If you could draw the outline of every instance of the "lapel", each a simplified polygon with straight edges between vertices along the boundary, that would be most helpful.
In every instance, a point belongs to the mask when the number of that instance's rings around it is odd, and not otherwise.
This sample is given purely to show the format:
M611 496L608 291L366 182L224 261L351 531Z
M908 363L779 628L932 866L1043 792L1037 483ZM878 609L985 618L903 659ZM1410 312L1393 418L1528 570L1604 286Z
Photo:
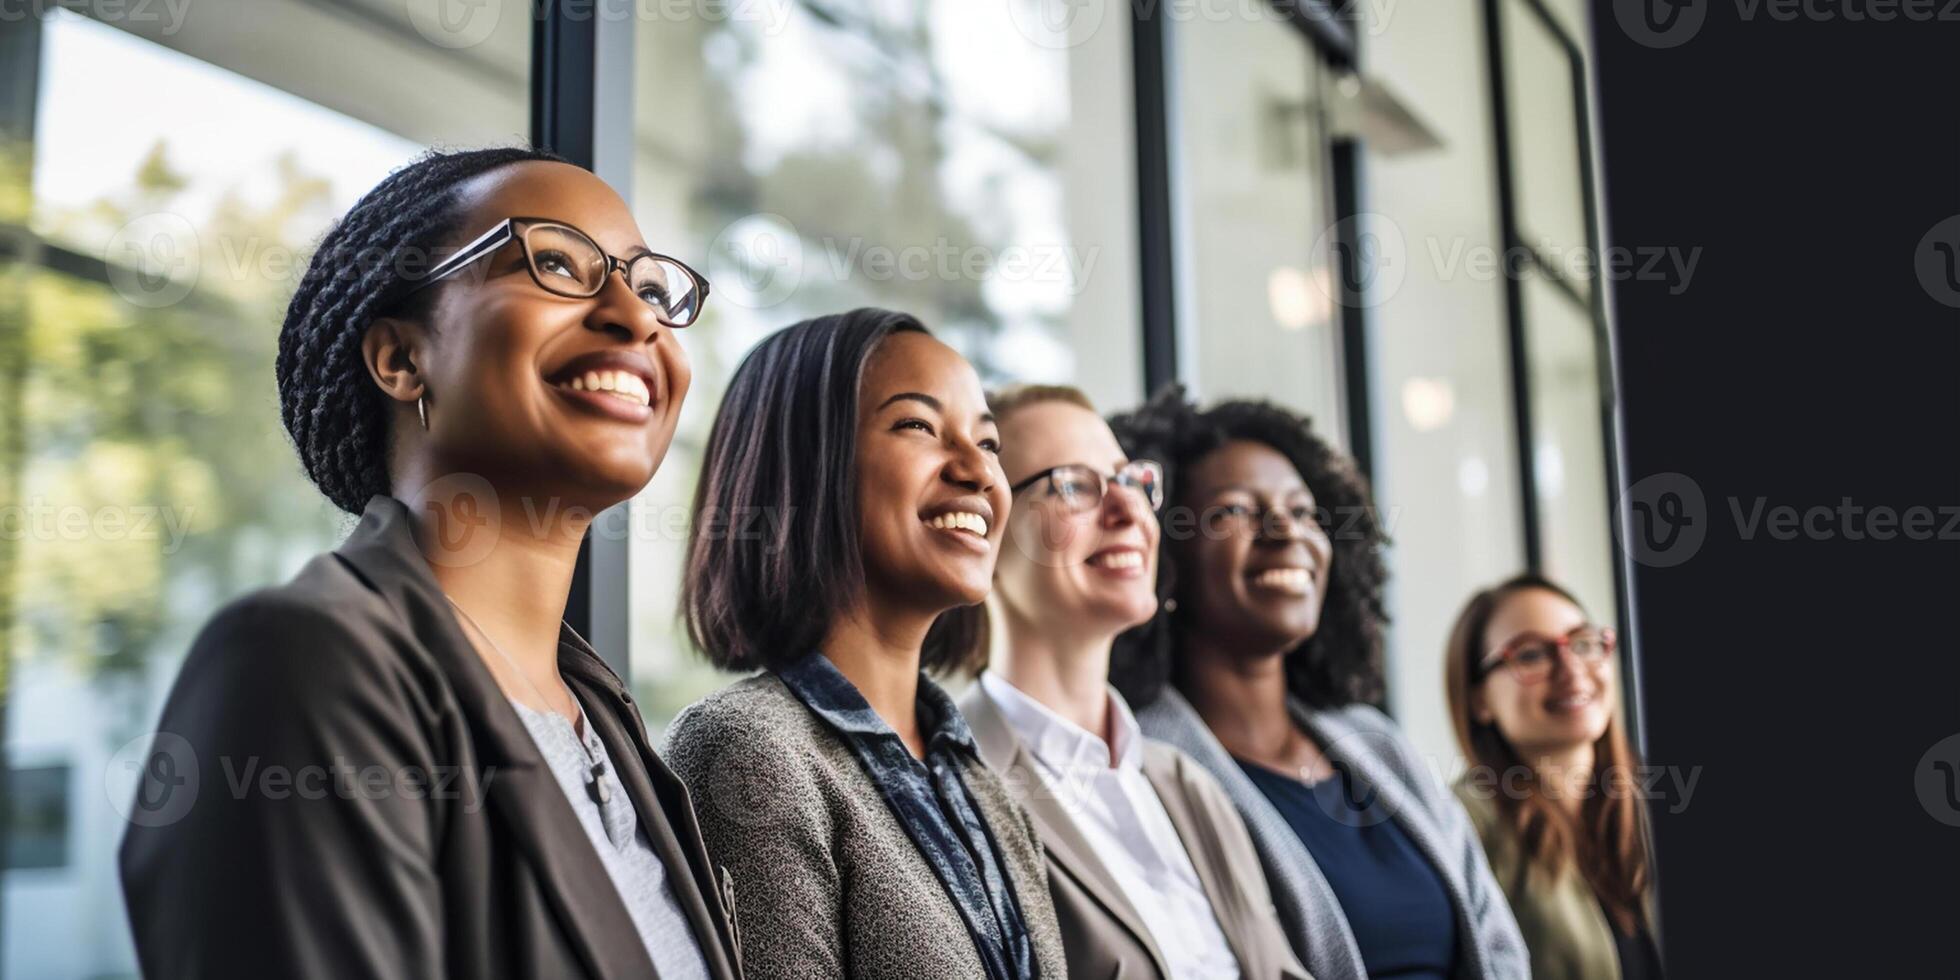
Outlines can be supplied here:
M653 847L666 869L673 894L692 926L712 977L736 978L737 945L731 920L733 898L723 893L698 828L689 795L680 780L664 765L650 746L644 724L618 676L569 625L561 625L560 669L580 693L588 717L612 759L639 758L641 766L615 766Z
M1059 793L1042 778L1038 765L990 697L975 682L959 706L973 734L982 761L1002 776L1002 780L1031 816L1048 856L1116 920L1149 955L1160 976L1170 977L1168 965L1147 928L1058 797Z
M394 498L379 494L370 501L359 524L336 553L397 612L405 626L441 668L468 723L485 780L483 793L535 870L571 944L593 976L654 976L654 969L632 920L615 889L597 886L609 880L605 868L530 735L475 652L414 541L407 505Z
M1244 974L1254 976L1268 975L1263 965L1255 963L1252 954L1258 951L1242 930L1248 919L1227 876L1242 869L1229 869L1216 836L1205 831L1191 805L1191 796L1183 780L1181 758L1167 747L1145 742L1141 767L1163 806L1196 871L1223 933Z

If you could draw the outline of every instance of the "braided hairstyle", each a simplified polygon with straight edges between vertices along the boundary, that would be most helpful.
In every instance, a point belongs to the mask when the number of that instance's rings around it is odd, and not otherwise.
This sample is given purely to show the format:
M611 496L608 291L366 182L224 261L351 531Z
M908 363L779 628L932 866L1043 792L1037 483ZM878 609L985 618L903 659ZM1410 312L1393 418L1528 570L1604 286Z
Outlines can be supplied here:
M388 454L390 431L386 401L366 370L361 347L370 322L383 315L421 316L429 310L435 291L422 291L405 304L404 297L414 282L404 271L429 269L428 255L463 230L458 227L464 216L458 189L467 180L505 165L526 161L567 162L553 151L526 147L499 147L456 151L432 149L387 176L356 203L322 238L288 307L278 340L276 372L282 419L309 478L338 508L358 516L373 495L389 493Z
M1201 411L1180 385L1170 384L1139 409L1109 418L1109 424L1130 457L1157 460L1164 469L1167 501L1178 501L1190 468L1210 452L1236 439L1269 445L1290 461L1315 498L1317 517L1332 546L1327 592L1316 632L1286 654L1284 667L1289 693L1313 708L1337 708L1359 703L1380 704L1384 691L1382 648L1387 617L1384 596L1387 574L1383 553L1388 542L1373 505L1372 490L1351 459L1317 434L1308 419L1266 400L1228 400ZM1182 600L1176 612L1161 609L1153 619L1117 637L1112 652L1111 681L1134 707L1152 703L1174 679L1178 630L1194 604ZM1159 546L1159 600L1177 597L1178 571L1171 547Z

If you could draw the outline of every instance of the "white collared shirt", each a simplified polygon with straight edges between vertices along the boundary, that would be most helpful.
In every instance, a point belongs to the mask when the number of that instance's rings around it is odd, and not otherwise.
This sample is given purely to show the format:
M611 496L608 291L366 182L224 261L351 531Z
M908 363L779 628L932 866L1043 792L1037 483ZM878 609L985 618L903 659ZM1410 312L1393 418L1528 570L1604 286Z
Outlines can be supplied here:
M1176 980L1240 977L1239 967L1186 850L1163 805L1141 769L1142 736L1131 710L1113 687L1109 691L1114 747L987 671L978 682L1032 756L1047 788L1070 816L1141 919Z

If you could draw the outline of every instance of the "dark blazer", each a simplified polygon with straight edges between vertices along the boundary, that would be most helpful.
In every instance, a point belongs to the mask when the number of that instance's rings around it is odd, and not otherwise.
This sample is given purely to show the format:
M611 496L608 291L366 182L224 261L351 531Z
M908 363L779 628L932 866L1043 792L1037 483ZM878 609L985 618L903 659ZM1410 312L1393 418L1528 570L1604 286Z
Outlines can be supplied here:
M200 634L168 698L119 858L141 971L148 977L649 977L655 974L638 933L596 852L528 732L466 638L412 537L409 509L393 497L376 496L343 546L308 563L290 584L249 594L223 608ZM704 849L686 789L654 754L637 710L620 680L568 626L561 631L559 665L613 759L716 979L740 977L731 897Z
M1059 798L1045 787L1033 758L1004 715L979 684L973 684L958 703L973 732L983 758L1028 812L1045 849L1050 889L1061 928L1070 977L1084 979L1172 977L1158 944ZM1211 776L1181 752L1165 743L1144 741L1141 770L1159 798L1191 861L1245 980L1308 980L1307 972L1294 957L1253 844L1230 798Z

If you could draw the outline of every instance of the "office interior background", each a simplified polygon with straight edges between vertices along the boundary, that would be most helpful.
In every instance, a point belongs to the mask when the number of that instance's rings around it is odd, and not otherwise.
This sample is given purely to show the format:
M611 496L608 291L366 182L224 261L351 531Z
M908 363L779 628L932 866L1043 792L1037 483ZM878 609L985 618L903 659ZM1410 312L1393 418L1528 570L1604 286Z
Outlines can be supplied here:
M550 139L627 195L650 244L702 267L715 285L704 319L682 335L696 374L674 447L652 486L595 532L570 617L624 670L656 734L680 707L726 682L690 650L674 611L684 527L705 437L729 373L759 337L808 315L868 304L913 311L993 381L1073 382L1111 412L1176 379L1202 399L1265 397L1302 412L1365 467L1392 540L1387 708L1446 779L1459 762L1443 700L1444 631L1470 592L1531 565L1569 584L1599 620L1626 627L1627 584L1612 525L1616 446L1589 116L1586 9L1580 0L1277 2L1266 0L640 0L593 4L405 0L159 0L40 7L0 25L0 659L6 789L0 976L101 977L135 973L114 860L142 747L189 642L210 612L238 593L287 578L350 526L305 480L279 425L271 362L286 301L318 236L373 183L423 149Z

